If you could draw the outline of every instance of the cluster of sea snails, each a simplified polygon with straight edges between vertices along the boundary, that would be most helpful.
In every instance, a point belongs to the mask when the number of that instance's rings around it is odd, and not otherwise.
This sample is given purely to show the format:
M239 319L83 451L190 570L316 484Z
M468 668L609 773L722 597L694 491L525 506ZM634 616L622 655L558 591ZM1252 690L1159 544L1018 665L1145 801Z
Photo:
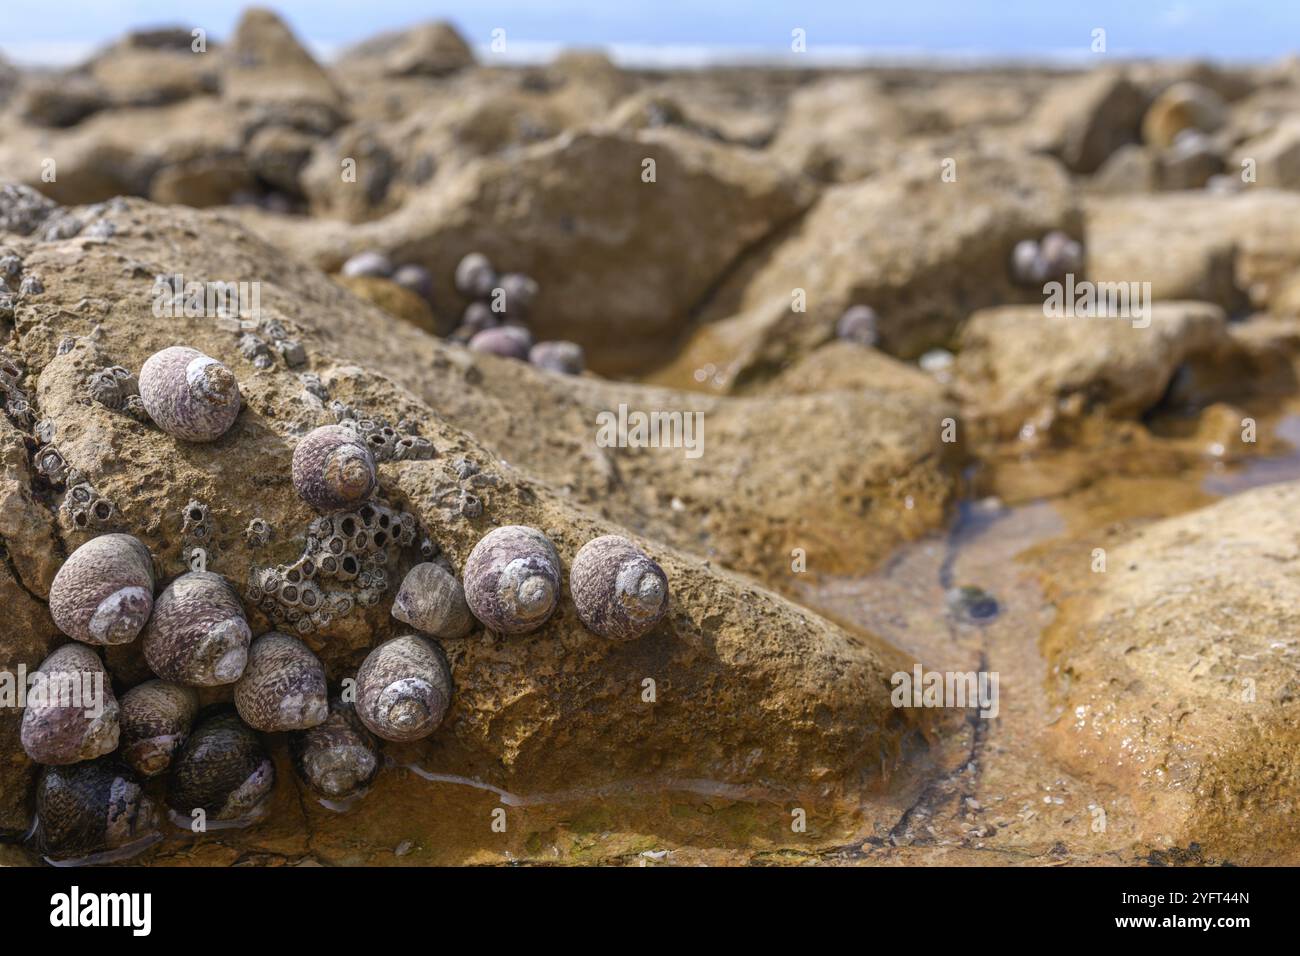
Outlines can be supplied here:
M75 549L53 579L48 606L54 623L72 642L55 649L37 669L44 686L92 688L99 707L80 695L47 694L28 701L21 725L21 745L32 759L45 765L37 786L35 838L51 862L96 862L123 857L160 838L159 817L148 780L165 778L165 802L174 823L187 827L202 814L206 829L246 825L264 816L276 773L261 733L290 732L294 765L325 805L341 810L363 793L380 768L380 741L415 741L440 727L453 701L452 674L439 640L463 639L479 621L497 635L535 632L553 615L562 593L562 566L554 544L538 529L514 525L491 530L472 548L459 579L432 544L403 580L390 613L413 631L382 642L365 657L348 692L330 690L325 666L299 638L275 629L254 638L239 594L223 576L199 569L180 574L155 594L155 565L147 546L129 534L103 534ZM387 550L413 545L419 531L414 518L379 501L375 455L354 428L328 424L301 438L293 452L292 479L299 496L321 514L311 525L305 554L290 568L254 569L250 593L275 621L284 619L305 633L340 611L319 581L355 581L373 604L387 587ZM649 633L667 612L669 593L665 572L629 539L603 535L581 547L570 567L570 588L578 616L593 633L618 642ZM238 390L227 370L191 349L169 349L145 363L139 390L151 417L173 435L218 437L238 412ZM139 637L145 661L155 676L117 698L97 648L129 643ZM203 535L210 519L206 505L192 501L182 517L189 535ZM233 702L201 708L196 688L229 687Z
M457 290L469 301L459 325L450 337L466 344L473 350L529 362L537 367L564 374L581 374L585 365L585 356L580 345L566 341L544 341L535 343L527 325L529 311L539 291L537 281L521 273L498 274L487 257L481 253L471 252L461 259L455 271L454 279Z
M387 279L417 294L432 306L433 303L433 277L425 267L412 263L396 266L389 257L376 250L367 250L354 255L345 262L340 270L342 275L350 277L367 277Z
M1061 279L1068 273L1078 273L1083 269L1084 255L1081 243L1058 230L1053 230L1045 235L1041 240L1027 239L1018 242L1013 249L1011 260L1011 272L1013 280L1018 284L1026 286L1039 286L1048 281Z

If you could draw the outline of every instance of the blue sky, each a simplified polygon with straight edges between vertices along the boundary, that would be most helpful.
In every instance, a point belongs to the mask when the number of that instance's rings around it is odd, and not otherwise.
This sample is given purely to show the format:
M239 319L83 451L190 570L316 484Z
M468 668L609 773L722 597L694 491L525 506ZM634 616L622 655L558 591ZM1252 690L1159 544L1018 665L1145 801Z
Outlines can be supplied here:
M487 46L494 28L503 28L516 56L538 55L558 45L611 46L644 53L649 48L690 48L779 55L788 53L792 28L805 29L811 54L831 55L848 50L914 55L1050 58L1074 55L1086 58L1093 28L1106 29L1108 52L1114 55L1199 56L1228 61L1272 59L1295 52L1300 42L1300 0L878 0L515 0L454 0L450 3L395 0L283 0L270 4L313 46L324 53L379 31L439 17L454 21L475 46ZM245 3L232 0L51 0L39 3L3 0L0 4L0 49L18 59L66 62L131 27L181 22L204 27L217 39L229 33Z

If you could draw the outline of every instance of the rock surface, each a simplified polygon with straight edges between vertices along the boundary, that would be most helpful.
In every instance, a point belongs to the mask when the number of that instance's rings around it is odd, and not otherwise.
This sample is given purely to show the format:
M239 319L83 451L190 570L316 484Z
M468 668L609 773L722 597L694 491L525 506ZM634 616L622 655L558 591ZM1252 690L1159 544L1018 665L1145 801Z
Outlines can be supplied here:
M1300 485L1293 483L1251 491L1214 506L1150 526L1107 554L1106 573L1075 575L1057 586L1063 609L1044 642L1062 715L1051 733L1057 754L1076 771L1112 785L1130 801L1142 837L1162 847L1196 845L1246 863L1271 863L1295 854L1300 838L1289 797L1300 783L1297 731L1295 609L1300 598L1294 528L1300 517Z

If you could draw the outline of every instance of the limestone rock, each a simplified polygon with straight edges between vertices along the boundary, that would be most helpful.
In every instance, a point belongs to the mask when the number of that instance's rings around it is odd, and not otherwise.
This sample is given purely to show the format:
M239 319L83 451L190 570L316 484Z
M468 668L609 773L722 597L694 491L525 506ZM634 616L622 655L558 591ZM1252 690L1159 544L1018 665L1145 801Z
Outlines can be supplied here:
M1213 506L1149 526L1118 547L1107 547L1107 572L1059 580L1054 588L1065 602L1044 644L1062 716L1050 732L1056 753L1071 769L1116 789L1132 806L1141 837L1161 847L1200 844L1208 853L1243 863L1274 863L1298 856L1300 836L1289 802L1300 781L1300 696L1295 665L1296 608L1300 606L1300 558L1294 530L1300 518L1300 484L1292 483L1248 491Z
M1146 317L1046 317L1042 305L986 309L972 315L963 331L957 367L959 383L969 406L1001 436L1012 437L1028 422L1040 431L1093 413L1115 418L1138 417L1160 399L1179 365L1197 359L1208 361L1227 349L1224 314L1218 307L1204 303L1157 302Z

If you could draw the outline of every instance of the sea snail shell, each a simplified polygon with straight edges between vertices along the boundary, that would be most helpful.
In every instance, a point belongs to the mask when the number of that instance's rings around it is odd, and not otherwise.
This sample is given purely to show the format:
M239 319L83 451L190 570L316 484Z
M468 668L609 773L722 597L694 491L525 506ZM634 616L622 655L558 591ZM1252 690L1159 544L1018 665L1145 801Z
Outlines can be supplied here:
M634 639L648 632L662 619L669 605L669 590L667 578L662 568L631 541L621 536L609 535L594 539L583 546L573 560L570 571L570 588L579 617L590 631L608 639L621 641Z
M68 767L49 767L44 770L37 785L36 800L37 823L36 840L41 852L54 861L82 859L86 862L96 862L86 858L128 848L133 844L157 837L157 812L133 773L114 758L105 758Z
M392 616L425 634L441 638L456 638L465 636L474 625L461 583L439 564L423 563L413 567L404 579L392 606Z
M121 700L121 733L122 757L143 778L156 776L166 770L187 737L198 709L198 697L194 690L179 684L158 680L151 680L137 686L126 693Z
M319 725L328 716L328 690L324 666L314 653L301 641L279 632L268 632L252 643L244 673L234 687L235 704L241 718L252 728L266 732L300 730Z
M350 508L360 504L371 496L377 485L376 465L371 451L356 433L342 426L333 425L317 428L300 440L294 451L292 462L293 483L300 496L317 511L332 511Z
M155 674L163 679L193 686L210 686L233 683L244 671L251 634L239 597L231 585L219 575L209 572L189 572L175 579L158 597L143 639L143 650L146 661Z
M249 822L256 817L263 801L273 789L275 778L274 766L259 737L230 710L222 708L202 721L194 731L173 763L169 781L167 800L170 807L185 818L191 817L195 809L202 809L210 820Z
M337 696L330 700L329 715L323 723L294 735L290 743L297 771L313 790L325 798L340 799L355 795L368 785L379 769L378 743L361 722L352 706Z
M106 534L92 539L75 550L55 575L50 591L49 604L53 620L62 632L75 640L97 645L126 643L134 639L145 625L152 611L154 580L152 558L146 546L132 536L124 534Z
M180 439L193 442L210 442L222 436L236 420L241 406L240 390L233 372L223 364L192 348L173 346L159 351L146 360L139 375L140 398L148 414L163 431Z
M358 671L356 711L363 724L378 737L393 741L413 741L429 735L439 726L450 703L452 690L450 671L440 648L425 638L410 635L392 639L376 647L367 657Z
M521 634L537 629L551 616L557 604L561 588L560 560L554 547L541 531L523 526L505 526L492 530L477 543L466 562L463 575L466 600L474 616L492 630L504 634Z
M21 724L20 739L23 748L32 760L47 765L64 765L95 758L112 752L118 746L120 709L112 689L110 679L96 651L82 644L71 643L58 648L44 660L33 676L33 683Z

